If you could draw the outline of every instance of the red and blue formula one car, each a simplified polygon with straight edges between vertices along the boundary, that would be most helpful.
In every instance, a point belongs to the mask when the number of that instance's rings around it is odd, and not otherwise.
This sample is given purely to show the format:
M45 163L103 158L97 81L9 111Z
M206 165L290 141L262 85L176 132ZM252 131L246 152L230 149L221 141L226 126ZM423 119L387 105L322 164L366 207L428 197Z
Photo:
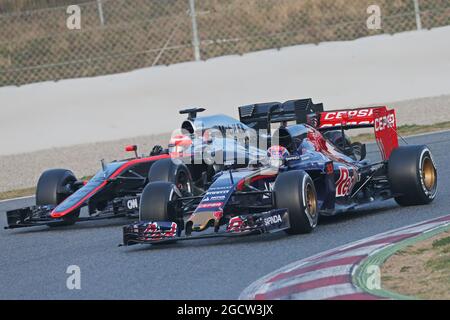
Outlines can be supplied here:
M423 145L399 146L395 111L384 106L336 111L323 111L323 104L314 104L310 98L280 103L265 103L239 107L241 125L264 132L269 141L267 158L250 164L244 168L234 168L231 163L214 176L209 187L200 195L182 193L175 184L168 182L152 182L145 187L141 197L138 221L123 228L123 245L142 243L152 244L201 238L238 236L285 230L289 234L309 233L316 227L320 215L333 215L357 209L362 205L393 198L400 205L404 206L428 204L435 199L437 191L437 171L430 148ZM366 146L360 143L351 143L344 131L357 128L372 128L381 154L380 161L372 162L366 159ZM272 126L278 126L272 134Z

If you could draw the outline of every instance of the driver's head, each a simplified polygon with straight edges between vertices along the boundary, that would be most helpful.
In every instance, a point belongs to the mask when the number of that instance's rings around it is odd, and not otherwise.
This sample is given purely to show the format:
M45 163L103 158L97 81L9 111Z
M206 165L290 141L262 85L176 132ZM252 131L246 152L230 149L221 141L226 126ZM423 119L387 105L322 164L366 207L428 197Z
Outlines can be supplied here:
M271 166L279 168L280 166L284 164L286 158L290 155L288 151L285 147L278 145L274 145L268 149L267 153L269 160L269 162Z

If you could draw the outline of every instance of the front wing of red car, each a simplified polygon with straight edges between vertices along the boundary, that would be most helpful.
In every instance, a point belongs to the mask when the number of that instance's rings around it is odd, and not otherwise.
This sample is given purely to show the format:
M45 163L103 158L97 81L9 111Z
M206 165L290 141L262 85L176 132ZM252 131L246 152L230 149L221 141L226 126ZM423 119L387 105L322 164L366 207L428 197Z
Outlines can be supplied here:
M153 244L186 240L191 240L222 237L234 237L257 234L272 233L290 229L289 215L287 209L275 209L257 214L231 216L225 224L225 229L221 231L209 229L194 235L188 236L184 234L175 222L166 221L152 222L139 221L123 227L123 245L127 246L135 244Z

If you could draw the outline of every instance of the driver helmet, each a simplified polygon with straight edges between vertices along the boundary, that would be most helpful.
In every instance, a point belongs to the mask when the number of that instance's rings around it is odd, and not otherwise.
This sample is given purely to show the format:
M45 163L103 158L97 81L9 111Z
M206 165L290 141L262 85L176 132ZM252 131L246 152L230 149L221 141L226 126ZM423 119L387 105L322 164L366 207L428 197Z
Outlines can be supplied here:
M179 156L183 155L184 152L190 148L193 142L192 142L191 138L187 135L181 134L177 134L170 139L169 146L169 154L173 156Z
M288 151L285 147L279 145L275 145L271 147L270 147L267 152L267 157L268 155L270 165L277 168L281 166L284 162L286 158L290 155Z

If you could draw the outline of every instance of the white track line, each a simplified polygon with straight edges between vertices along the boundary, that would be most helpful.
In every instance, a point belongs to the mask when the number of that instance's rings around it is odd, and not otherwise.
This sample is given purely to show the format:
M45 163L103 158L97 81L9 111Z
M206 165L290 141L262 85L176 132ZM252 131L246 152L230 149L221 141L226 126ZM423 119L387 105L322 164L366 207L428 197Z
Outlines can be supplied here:
M0 200L0 203L10 202L18 200L23 200L27 199L34 198L34 196L25 196L23 197L12 198L10 199Z

